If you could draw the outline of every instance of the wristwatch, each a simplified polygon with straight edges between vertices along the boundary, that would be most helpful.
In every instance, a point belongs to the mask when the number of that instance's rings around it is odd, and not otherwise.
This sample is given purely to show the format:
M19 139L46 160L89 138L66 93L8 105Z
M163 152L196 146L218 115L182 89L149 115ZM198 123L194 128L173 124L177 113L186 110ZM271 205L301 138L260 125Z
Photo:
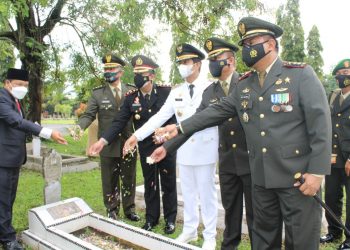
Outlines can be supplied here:
M178 134L182 134L183 132L181 125L181 123L176 123L176 127Z

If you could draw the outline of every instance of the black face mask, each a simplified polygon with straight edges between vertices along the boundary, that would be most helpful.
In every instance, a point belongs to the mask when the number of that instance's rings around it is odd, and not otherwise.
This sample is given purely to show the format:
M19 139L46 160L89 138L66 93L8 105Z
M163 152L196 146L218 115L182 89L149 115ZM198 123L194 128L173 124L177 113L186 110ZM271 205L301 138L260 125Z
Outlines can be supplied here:
M242 51L242 59L245 64L249 67L251 67L270 52L265 53L263 45L265 43L269 41L266 41L264 42L249 46L248 45L244 45Z
M222 70L225 65L228 65L227 59L222 59L224 60L210 60L209 64L209 68L210 72L213 77L217 77L221 76Z
M146 82L150 81L149 76L143 76L140 74L135 74L134 78L134 82L137 88L139 89L143 87Z
M114 83L117 79L118 81L118 77L116 75L120 72L105 72L104 75L105 80L109 83Z
M336 75L335 78L337 80L339 87L340 88L344 88L350 85L350 75Z

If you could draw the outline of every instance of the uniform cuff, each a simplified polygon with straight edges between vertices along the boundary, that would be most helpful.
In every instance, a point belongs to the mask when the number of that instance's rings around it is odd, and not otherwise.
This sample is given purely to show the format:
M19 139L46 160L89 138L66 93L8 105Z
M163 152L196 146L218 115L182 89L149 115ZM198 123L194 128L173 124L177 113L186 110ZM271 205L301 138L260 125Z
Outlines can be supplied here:
M48 128L43 127L40 132L39 135L41 137L46 139L50 139L52 134L53 130Z
M105 146L109 144L109 143L106 139L101 137L100 139L103 143Z
M142 141L143 139L139 132L137 131L139 130L136 130L133 135L137 138L137 141Z
M324 178L324 175L314 174L310 174L316 177L323 178Z

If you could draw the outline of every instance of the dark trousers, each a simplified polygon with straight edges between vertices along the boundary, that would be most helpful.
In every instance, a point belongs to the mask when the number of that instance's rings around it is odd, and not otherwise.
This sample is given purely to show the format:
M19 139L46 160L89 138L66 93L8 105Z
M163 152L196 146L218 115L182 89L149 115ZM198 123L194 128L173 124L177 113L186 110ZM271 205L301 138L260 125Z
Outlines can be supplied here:
M161 185L162 195L162 199L164 218L166 222L171 222L175 223L177 212L177 200L176 177L176 154L170 154L159 163L150 165L146 163L146 157L141 157L141 162L144 180L144 187L145 191L144 195L146 207L146 221L156 224L158 223L160 215L160 191L159 182Z
M282 246L282 222L284 222L285 228L285 250L299 250L303 249L312 250L319 250L319 243L322 211L320 206L312 197L303 195L298 188L267 189L253 184L253 210L254 214L253 227L253 250L280 250Z
M346 200L346 221L345 225L349 230L350 228L350 177L346 176L344 168L338 168L332 167L331 171L331 175L326 175L325 182L325 202L331 209L340 220L342 216L343 202L343 187L345 187L346 195L347 199ZM339 224L335 221L326 213L326 217L328 224L328 232L337 235L342 235L343 230ZM347 239L350 240L350 235L345 234ZM345 161L344 164L345 167Z
M115 210L119 214L120 204L121 199L125 216L135 211L135 201L136 179L136 156L123 159L120 157L106 157L100 156L101 166L101 173L103 194L104 204L107 210Z
M15 201L18 183L20 167L0 167L0 242L5 243L16 239L16 232L12 225L12 217L13 213L12 213L14 201Z
M245 203L246 217L250 239L252 239L253 211L252 205L251 178L250 174L239 176L237 174L219 171L220 184L222 205L225 210L225 229L223 235L223 241L221 246L221 250L231 250L238 249L238 246L241 240L242 223L243 209L243 193Z

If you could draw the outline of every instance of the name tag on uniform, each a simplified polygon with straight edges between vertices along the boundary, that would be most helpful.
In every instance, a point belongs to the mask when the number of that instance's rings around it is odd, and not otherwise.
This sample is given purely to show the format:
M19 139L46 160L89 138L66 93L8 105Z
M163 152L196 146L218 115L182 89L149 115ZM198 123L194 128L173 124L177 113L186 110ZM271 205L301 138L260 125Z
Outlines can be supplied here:
M183 99L181 98L175 98L175 101L183 101Z
M106 104L110 103L110 100L102 100L101 103Z

